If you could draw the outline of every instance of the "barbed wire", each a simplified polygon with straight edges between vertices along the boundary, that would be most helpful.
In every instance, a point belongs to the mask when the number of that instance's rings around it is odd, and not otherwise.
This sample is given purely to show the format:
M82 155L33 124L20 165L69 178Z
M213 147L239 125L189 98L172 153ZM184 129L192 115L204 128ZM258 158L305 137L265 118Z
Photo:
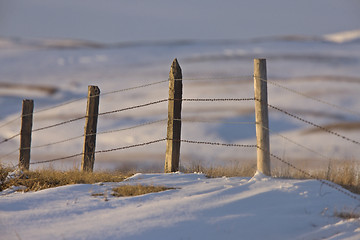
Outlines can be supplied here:
M228 121L212 120L206 119L188 118L184 118L180 119L173 119L174 121L191 122L209 123L213 123L228 124L240 125L241 124L256 124L256 122L232 122Z
M167 121L167 119L161 119L163 120L158 120L144 123L129 127L112 130L94 133L88 134L86 134L86 136L90 136L97 135L113 133L127 130L134 129L140 127L157 123L165 121ZM82 134L82 135L66 139L50 143L41 145L34 146L27 148L22 148L23 150L30 149L46 147L54 145L71 141L85 137L85 134Z
M122 92L129 91L133 90L147 87L159 84L166 82L168 82L168 80L161 80L163 81L158 81L141 85L136 86L127 88L120 89L112 91L102 93L91 96L91 98L95 98L95 97L108 95L117 93ZM34 110L34 114L50 110L77 102L83 100L85 100L89 97L85 96L80 98L79 98L62 103L58 104L54 106L49 107L35 111Z
M271 153L269 153L271 157L272 157L283 163L305 175L320 182L325 185L329 186L329 187L334 189L338 191L355 200L360 201L360 199L356 196L350 192L343 189L334 183L321 179L299 168L283 159ZM267 151L262 148L258 146L256 147L262 150L263 151Z
M252 76L250 75L248 76L237 76L219 77L202 77L190 78L174 79L176 81L206 81L223 80L251 80L252 78Z
M156 85L167 82L170 80L166 79L168 80L163 80L155 82L150 83L137 86L133 87L126 88L112 91L108 92L102 93L98 95L92 96L95 97L100 95L104 96L106 95L118 93L132 90L143 88Z
M156 143L161 142L166 140L166 138L162 138L164 139L160 139L156 140L143 143L136 144L132 145L125 146L111 149L95 151L95 154L101 153L105 153L109 152L122 150L132 148L143 146L144 146Z
M84 119L88 116L82 116L80 117L74 118L69 120L58 123L51 125L43 127L42 127L32 130L32 132L42 131L43 130L48 129L59 126L70 123L83 119Z
M222 143L216 142L201 141L187 140L181 139L179 140L167 138L166 140L181 142L189 143L194 144L212 145L220 146L233 147L241 147L252 148L256 148L257 146L258 145L242 144Z
M84 100L88 99L87 98L86 96L83 97L67 101L59 104L41 109L38 110L33 112L33 114L36 114L50 110L51 110L64 106L77 102ZM32 114L27 114L30 115ZM28 115L23 115L26 116Z
M69 159L75 157L82 156L83 154L84 153L79 153L77 154L76 154L64 157L57 158L43 161L34 162L30 162L30 165L33 165L46 163L62 160Z
M360 113L356 111L343 107L339 105L334 104L324 100L317 98L301 92L284 86L278 83L266 79L260 78L261 81L267 82L275 86L283 89L290 92L298 95L315 101L332 107L342 111L344 111L354 115L360 116Z
M118 132L128 130L134 129L136 128L145 126L154 124L167 121L169 119L160 119L162 120L158 120L144 123L129 127L113 130L106 131L97 133L98 134L105 134ZM97 134L95 133L93 134L89 134L89 136Z
M21 135L20 134L19 132L18 134L16 134L8 138L3 139L5 140L0 141L0 144L2 144L11 140Z
M137 147L144 146L156 143L161 142L166 140L166 138L162 138L164 139L160 139L142 143L136 144L120 147L109 149L103 150L99 150L94 152L95 154L104 153L115 151L123 150ZM35 162L30 163L31 165L38 164L46 163L63 160L72 158L80 156L81 156L85 153L77 153L79 154L75 154L63 157L47 160Z
M163 100L153 101L155 102L150 102L145 104L137 105L130 107L114 110L106 112L100 113L97 115L100 116L116 113L120 112L134 109L139 108L140 108L152 105L157 104L164 102L166 102L169 100L167 99L161 99Z
M171 102L171 100L178 101L189 101L206 102L214 102L218 101L222 102L225 101L252 101L256 99L254 98L185 98L181 99L169 99Z
M311 122L293 114L288 112L284 110L269 104L268 105L268 106L289 116L305 123L320 129L331 134L341 138L345 140L353 143L357 145L360 145L360 142L357 141L349 138L336 132L330 130L326 128Z

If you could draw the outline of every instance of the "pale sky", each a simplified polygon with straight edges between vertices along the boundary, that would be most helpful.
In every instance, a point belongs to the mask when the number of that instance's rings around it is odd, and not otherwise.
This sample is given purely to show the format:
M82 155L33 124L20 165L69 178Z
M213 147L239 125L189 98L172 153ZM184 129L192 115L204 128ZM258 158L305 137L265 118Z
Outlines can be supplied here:
M244 39L256 37L287 35L320 35L349 30L360 29L360 0L226 0L222 1L216 0L108 0L0 0L0 36L34 38L71 38L105 42L114 42L148 40L201 39Z

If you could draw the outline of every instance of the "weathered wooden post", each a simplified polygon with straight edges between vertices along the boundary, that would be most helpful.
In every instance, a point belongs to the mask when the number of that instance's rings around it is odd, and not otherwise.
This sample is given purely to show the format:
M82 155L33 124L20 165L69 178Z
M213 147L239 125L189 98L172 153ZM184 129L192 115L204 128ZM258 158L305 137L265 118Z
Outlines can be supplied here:
M268 108L267 85L267 80L266 59L254 59L254 81L255 103L256 132L257 140L257 170L268 176L272 175L271 174L270 159L270 152L269 131Z
M31 141L32 130L33 118L33 112L34 104L33 100L29 100L27 99L22 101L22 119L21 124L20 139L19 160L19 165L20 169L25 170L29 170L30 163Z
M166 151L165 168L165 173L171 172L175 172L179 170L179 166L181 133L181 119L182 97L182 72L177 59L174 59L171 68L169 75L169 91L168 114L167 137Z
M84 171L92 172L93 170L95 159L96 134L97 130L98 110L99 106L100 90L97 86L88 86L88 90L87 109L86 114L85 131L85 135L83 153L83 157L81 165L81 170Z

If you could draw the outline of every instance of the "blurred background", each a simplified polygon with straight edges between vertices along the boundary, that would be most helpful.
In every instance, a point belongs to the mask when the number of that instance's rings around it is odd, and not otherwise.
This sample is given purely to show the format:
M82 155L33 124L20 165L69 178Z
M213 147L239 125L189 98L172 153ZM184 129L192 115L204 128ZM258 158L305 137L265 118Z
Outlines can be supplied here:
M239 1L231 0L223 1L207 0L192 0L176 1L156 0L152 1L138 0L106 0L102 1L94 0L0 0L0 36L30 38L62 38L79 39L110 43L130 41L165 40L194 39L246 39L258 37L286 35L322 35L342 31L358 29L360 25L360 2L356 0L323 0L313 1L309 0L299 1L275 0L271 1L259 0L254 1L248 0Z
M360 116L360 2L356 0L313 0L294 1L284 0L262 1L253 0L235 1L199 0L195 1L137 0L0 0L0 162L12 165L18 164L19 133L22 99L29 98L35 101L34 130L85 116L87 85L98 85L104 95L100 98L100 112L113 111L168 98L168 75L173 58L177 58L183 71L184 83L184 98L253 98L253 58L267 58L268 79L277 84L269 86L269 103L359 142ZM358 144L319 130L312 126L273 109L270 112L271 144L272 152L304 168L323 167L332 161L357 161L360 151ZM254 120L254 102L235 102L219 103L183 102L183 117L193 121L183 121L182 138L189 140L239 144L256 144L255 129ZM166 138L167 102L142 108L99 116L96 150L108 150ZM68 168L78 167L82 156L68 157L82 152L84 123L83 119L32 133L31 163L46 162L31 165L31 168L43 167ZM126 168L163 170L165 151L165 141L142 147L96 154L95 169L107 169ZM182 143L181 166L255 164L256 149L229 148ZM145 84L150 86L131 89Z

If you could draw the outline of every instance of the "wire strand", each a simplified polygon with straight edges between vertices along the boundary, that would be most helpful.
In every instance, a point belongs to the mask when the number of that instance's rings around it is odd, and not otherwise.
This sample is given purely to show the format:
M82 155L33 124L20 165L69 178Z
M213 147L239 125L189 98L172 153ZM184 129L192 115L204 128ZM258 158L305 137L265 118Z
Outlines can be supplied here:
M76 154L64 157L57 158L43 161L34 162L30 162L30 165L33 165L46 163L62 160L69 159L75 157L82 156L83 154L84 153L79 153L77 154Z
M209 123L224 124L242 125L243 124L256 124L256 122L233 122L225 121L215 120L203 119L199 119L193 118L195 119L187 118L184 118L180 119L174 119L174 121L189 122Z
M349 138L336 132L330 130L326 128L311 122L295 115L284 110L269 104L268 105L268 106L289 116L303 122L320 129L331 134L341 138L345 140L353 143L357 145L360 145L360 142L357 141Z
M301 92L284 86L278 83L266 79L260 78L261 81L267 82L275 86L283 89L290 92L311 100L327 105L339 110L344 111L357 116L360 116L360 113L356 111L343 107L339 105L334 104L329 102L309 95Z
M182 140L171 139L167 138L166 140L181 142L189 143L194 144L212 145L220 146L233 147L242 147L251 148L255 148L258 146L256 145L244 144L240 144L222 143L217 142L199 141L188 140L180 139Z
M12 136L1 141L0 140L0 144L2 144L11 140L21 135L20 134L19 132L18 134L16 134Z
M122 150L132 148L143 146L144 146L156 143L161 142L166 140L166 138L162 138L164 139L160 139L156 140L143 143L142 143L131 145L115 148L104 150L95 151L95 154L101 153L105 153L109 152Z
M164 100L160 100L152 102L151 102L144 104L134 106L120 109L115 110L101 113L98 114L98 116L100 116L116 113L120 112L134 109L139 108L140 108L152 105L157 104L164 102L166 102L169 100L167 99L162 99Z
M80 117L72 119L65 121L55 124L39 128L32 130L32 132L42 131L43 130L48 129L59 126L70 123L83 119L84 119L88 116L84 116Z
M256 99L254 98L185 98L183 99L170 99L168 100L181 101L189 101L206 102L212 102L221 101L219 102L228 101L252 101Z
M98 95L97 96L101 95L103 96L111 94L113 94L121 92L133 90L147 87L156 85L167 82L170 80L161 80L163 81L159 81L146 84L133 87L117 90L103 93L102 93ZM97 95L93 96L95 97L95 96Z
M344 190L337 185L333 183L319 178L299 168L294 165L275 155L269 152L270 156L283 163L294 169L307 176L318 181L327 186L334 189L355 200L360 201L360 199L356 196L350 192ZM258 146L256 147L260 149L264 151L267 151L262 148Z

